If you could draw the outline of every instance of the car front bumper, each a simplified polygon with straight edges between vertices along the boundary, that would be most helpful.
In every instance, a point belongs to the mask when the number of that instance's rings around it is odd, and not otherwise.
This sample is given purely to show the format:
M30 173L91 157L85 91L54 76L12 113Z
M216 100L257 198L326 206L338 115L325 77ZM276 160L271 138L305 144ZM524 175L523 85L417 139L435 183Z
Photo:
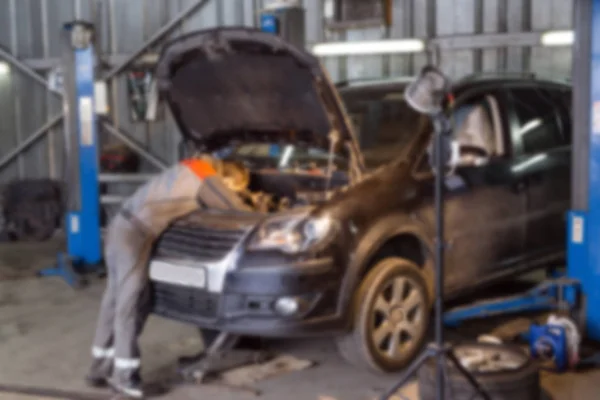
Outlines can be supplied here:
M152 278L153 304L153 313L183 322L190 323L202 328L219 330L239 334L269 337L296 337L334 334L344 331L344 320L338 310L338 300L340 277L336 272L331 258L321 258L292 265L265 267L255 267L229 271L223 270L223 265L204 266L206 273L203 284L197 285L189 275L184 279L171 279L179 267L190 269L182 260L153 260L150 264L157 263L171 265L173 273L169 272L169 278ZM298 311L290 315L281 312L281 308L277 307L278 302L298 304ZM191 268L200 267L194 264Z

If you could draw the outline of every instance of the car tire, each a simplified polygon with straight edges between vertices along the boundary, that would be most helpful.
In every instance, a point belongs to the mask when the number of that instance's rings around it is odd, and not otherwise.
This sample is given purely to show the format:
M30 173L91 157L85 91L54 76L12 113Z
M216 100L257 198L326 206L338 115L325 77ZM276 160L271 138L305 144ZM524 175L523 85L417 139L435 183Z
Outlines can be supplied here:
M536 363L520 348L516 346L496 344L473 343L475 344L462 344L455 347L455 351L460 360L459 353L461 349L473 352L490 352L490 360L502 354L506 357L511 357L522 360L516 368L504 369L496 369L488 367L491 371L471 371L477 381L489 396L491 400L539 400L542 395L539 379L539 370ZM446 385L444 398L453 399L462 399L477 398L473 388L458 370L452 365L448 364ZM420 400L436 400L436 364L435 359L428 359L418 371L418 381Z
M336 343L341 354L348 362L357 367L377 372L391 372L400 370L408 365L414 358L422 347L429 323L430 309L430 302L425 278L416 264L406 259L393 257L381 260L372 268L363 280L355 294L353 308L353 327L351 333L336 339Z

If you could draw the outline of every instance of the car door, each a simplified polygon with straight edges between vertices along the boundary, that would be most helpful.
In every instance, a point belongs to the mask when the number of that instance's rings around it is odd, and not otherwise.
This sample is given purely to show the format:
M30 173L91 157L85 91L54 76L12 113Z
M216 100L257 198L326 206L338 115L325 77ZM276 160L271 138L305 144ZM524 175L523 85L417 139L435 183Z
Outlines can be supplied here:
M467 162L457 168L454 174L447 179L446 222L446 233L449 245L447 253L448 271L446 275L446 283L450 291L472 287L494 278L499 274L509 269L524 252L525 225L524 221L525 209L525 195L507 173L513 160L507 144L509 142L504 124L505 107L493 91L465 99L456 105L457 114L461 113L462 105L482 104L493 128L493 147L492 153L479 165ZM456 126L454 134L455 138L459 134ZM459 120L465 116L456 115Z
M528 258L541 263L555 261L564 251L566 240L566 215L570 202L570 161L571 156L570 145L571 126L570 115L570 90L565 87L545 87L539 86L517 87L508 89L509 102L511 109L511 128L514 141L514 149L517 162L513 168L514 172L526 187L527 199L526 249Z

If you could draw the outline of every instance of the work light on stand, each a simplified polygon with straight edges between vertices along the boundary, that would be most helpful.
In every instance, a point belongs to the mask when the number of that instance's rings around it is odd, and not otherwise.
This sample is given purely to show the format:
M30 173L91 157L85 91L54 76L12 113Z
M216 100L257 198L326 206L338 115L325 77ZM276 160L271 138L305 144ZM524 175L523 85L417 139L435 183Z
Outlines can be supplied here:
M449 361L465 378L481 398L489 400L489 396L482 388L470 372L462 366L456 357L452 347L444 342L443 328L444 270L444 214L443 203L445 170L450 152L451 123L444 112L444 100L450 95L450 81L438 68L428 65L423 68L416 80L407 87L404 94L408 104L416 111L429 116L432 120L434 129L433 169L435 173L435 196L434 200L436 229L435 246L435 339L406 370L397 384L381 397L380 400L389 400L413 375L423 364L426 360L432 357L437 358L436 369L436 399L441 400L445 399L445 385L447 377L446 367Z

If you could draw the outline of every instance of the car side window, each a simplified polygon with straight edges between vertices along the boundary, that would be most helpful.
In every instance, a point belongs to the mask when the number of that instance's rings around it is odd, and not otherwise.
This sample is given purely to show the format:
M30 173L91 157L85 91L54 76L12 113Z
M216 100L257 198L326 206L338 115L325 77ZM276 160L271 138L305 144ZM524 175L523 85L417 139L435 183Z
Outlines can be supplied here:
M461 153L461 159L458 166L474 166L486 164L482 162L496 156L502 156L504 152L503 134L497 102L493 94L489 93L479 93L473 96L461 99L454 107L451 112L452 134L454 140L459 143L462 148L468 150ZM414 173L419 176L427 176L431 171L431 164L427 150L418 161Z
M368 168L375 168L388 163L396 159L413 139L423 124L422 122L425 116L416 112L405 102L401 91L389 91L373 95L355 96L351 99L344 99L347 110L357 132L364 160Z
M552 93L547 90L540 88L528 88L517 88L511 89L509 95L512 102L517 123L516 134L522 144L523 153L528 154L534 154L544 152L568 144L567 130L563 123L561 116L560 108Z
M563 139L567 144L571 144L572 138L572 90L564 88L566 89L552 89L548 90L549 94L556 106L560 120L560 125L563 135Z

